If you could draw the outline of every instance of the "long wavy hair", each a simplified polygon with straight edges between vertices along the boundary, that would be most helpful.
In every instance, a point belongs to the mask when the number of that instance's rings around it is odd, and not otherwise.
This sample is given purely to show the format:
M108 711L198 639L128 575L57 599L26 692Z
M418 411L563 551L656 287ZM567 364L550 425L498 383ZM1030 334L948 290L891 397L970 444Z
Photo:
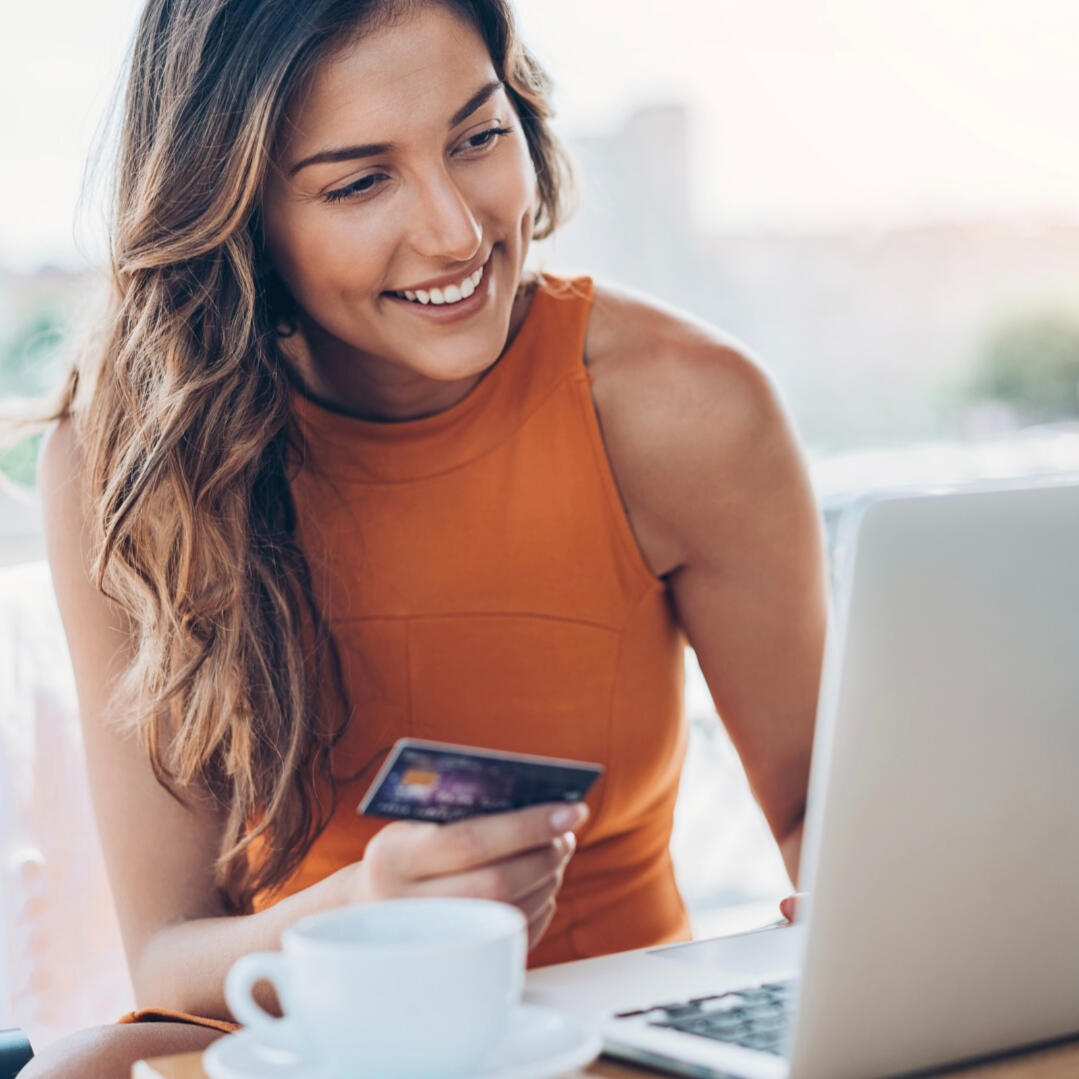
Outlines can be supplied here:
M109 298L94 343L68 377L56 416L72 416L84 460L97 586L129 617L135 652L114 701L117 724L138 732L159 781L183 804L192 791L211 794L225 821L216 866L216 880L229 910L250 912L256 895L276 890L291 876L328 822L337 803L331 751L352 718L333 638L316 602L307 561L296 540L296 513L289 482L303 454L291 412L292 385L280 341L282 287L268 271L261 241L260 196L283 114L320 63L370 28L391 23L418 0L148 0L137 29L124 101L111 213ZM548 236L565 216L572 175L568 158L550 130L549 78L518 37L509 0L427 0L443 3L476 25L520 119L537 177L536 240ZM322 708L329 693L339 705Z

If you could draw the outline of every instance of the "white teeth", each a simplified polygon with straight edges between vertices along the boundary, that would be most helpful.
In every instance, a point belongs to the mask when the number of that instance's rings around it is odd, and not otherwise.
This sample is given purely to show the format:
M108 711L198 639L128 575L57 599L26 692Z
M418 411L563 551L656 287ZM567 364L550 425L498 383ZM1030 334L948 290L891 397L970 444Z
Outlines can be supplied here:
M457 285L450 285L443 289L435 288L428 290L404 290L394 294L414 302L439 305L450 303L455 303L472 295L482 279L485 266L481 266Z

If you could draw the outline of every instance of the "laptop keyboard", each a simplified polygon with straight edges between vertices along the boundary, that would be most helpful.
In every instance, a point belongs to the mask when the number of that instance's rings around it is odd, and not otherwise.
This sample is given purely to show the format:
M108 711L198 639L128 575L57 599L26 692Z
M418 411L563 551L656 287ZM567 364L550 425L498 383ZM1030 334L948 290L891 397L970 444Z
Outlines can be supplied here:
M649 1025L676 1030L778 1055L782 1055L790 1017L794 982L782 981L715 995L658 1005L645 1009L620 1013L614 1018L647 1017Z

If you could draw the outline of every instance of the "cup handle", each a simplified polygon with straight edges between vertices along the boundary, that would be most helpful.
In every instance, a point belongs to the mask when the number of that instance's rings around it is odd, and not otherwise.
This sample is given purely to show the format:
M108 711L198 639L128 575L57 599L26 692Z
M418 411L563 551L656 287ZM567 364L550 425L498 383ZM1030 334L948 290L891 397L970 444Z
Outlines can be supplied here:
M227 975L225 985L226 1000L235 1018L265 1044L287 1049L302 1057L310 1055L295 1021L286 1014L283 1018L274 1017L254 1000L253 989L258 980L266 980L272 984L284 1006L285 995L283 991L287 977L283 953L278 952L259 952L243 956L234 963Z

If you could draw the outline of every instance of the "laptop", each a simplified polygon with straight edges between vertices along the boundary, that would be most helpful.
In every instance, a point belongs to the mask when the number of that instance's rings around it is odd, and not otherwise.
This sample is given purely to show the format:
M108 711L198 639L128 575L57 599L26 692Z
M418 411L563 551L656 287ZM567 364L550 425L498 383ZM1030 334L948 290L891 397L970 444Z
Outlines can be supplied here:
M529 972L527 998L595 1016L610 1054L684 1075L754 1079L862 1079L917 1071L1079 1034L1079 495L1079 476L1066 479L901 493L868 500L840 523L837 536L835 601L825 653L799 883L809 894L796 925L567 963Z

